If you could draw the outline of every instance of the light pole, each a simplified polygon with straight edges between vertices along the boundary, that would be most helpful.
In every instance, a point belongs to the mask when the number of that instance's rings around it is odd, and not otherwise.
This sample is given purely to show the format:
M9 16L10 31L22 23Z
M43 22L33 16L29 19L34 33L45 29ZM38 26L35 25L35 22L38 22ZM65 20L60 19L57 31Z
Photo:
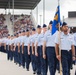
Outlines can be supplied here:
M38 7L37 5L36 11L36 15L37 25L38 23Z
M43 25L45 22L45 0L43 0Z
M12 4L13 14L13 33L14 31L14 0L12 0Z
M10 14L10 0L9 1L9 13L7 14Z
M40 26L42 23L41 24L42 21L42 15L40 15Z

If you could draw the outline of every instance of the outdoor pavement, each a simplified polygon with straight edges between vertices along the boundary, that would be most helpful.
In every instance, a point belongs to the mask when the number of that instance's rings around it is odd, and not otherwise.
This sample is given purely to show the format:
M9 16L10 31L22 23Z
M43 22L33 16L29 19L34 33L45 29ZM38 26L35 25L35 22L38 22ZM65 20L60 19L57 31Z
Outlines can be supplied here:
M20 67L13 62L14 61L10 62L12 61L7 61L7 55L4 53L0 53L0 75L33 75L31 64L30 65L30 71L27 72L25 68L24 70L22 67ZM72 66L75 68L72 70L71 71L71 75L75 75L76 66ZM61 74L58 74L58 70L56 74L57 75L59 75ZM49 75L49 71L48 74Z

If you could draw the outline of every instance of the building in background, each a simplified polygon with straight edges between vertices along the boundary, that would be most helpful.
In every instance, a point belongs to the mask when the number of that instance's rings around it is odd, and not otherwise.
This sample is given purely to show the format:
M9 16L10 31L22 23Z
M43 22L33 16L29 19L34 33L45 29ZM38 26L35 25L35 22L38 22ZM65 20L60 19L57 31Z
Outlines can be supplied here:
M68 25L71 29L72 32L76 32L76 11L70 11L72 12L68 12L68 18L65 18L64 21L68 23Z

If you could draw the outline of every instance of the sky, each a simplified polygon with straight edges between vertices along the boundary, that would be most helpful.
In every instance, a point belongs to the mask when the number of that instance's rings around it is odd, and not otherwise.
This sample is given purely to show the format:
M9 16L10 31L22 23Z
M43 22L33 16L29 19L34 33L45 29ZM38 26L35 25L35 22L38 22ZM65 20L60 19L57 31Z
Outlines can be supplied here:
M48 25L50 20L53 20L56 10L58 4L58 0L45 0L45 24L47 24ZM65 19L66 18L68 17L68 12L71 11L76 11L76 0L60 0L60 10L61 16L61 20L63 20L63 15ZM38 24L40 24L40 15L42 15L41 20L41 25L43 25L43 0L41 0L41 1L38 5ZM30 14L31 10L15 10L15 14L23 14L21 13L26 14ZM36 7L33 11L33 15L36 20ZM1 9L0 8L0 13L5 13L5 10ZM10 11L12 14L12 10L10 10ZM9 10L6 11L8 12Z

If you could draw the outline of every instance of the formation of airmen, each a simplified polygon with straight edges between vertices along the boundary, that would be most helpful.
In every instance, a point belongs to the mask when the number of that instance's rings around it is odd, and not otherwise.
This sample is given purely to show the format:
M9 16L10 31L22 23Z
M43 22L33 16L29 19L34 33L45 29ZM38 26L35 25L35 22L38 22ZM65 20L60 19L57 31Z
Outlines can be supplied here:
M27 70L28 72L30 69L30 64L31 62L33 73L33 74L42 75L47 75L48 69L49 67L49 71L50 75L55 75L57 69L59 72L59 61L61 61L62 65L62 69L63 75L70 75L70 69L74 68L72 67L72 63L76 64L76 33L72 34L70 34L69 28L67 23L65 22L63 22L60 33L59 30L59 28L52 36L52 23L54 22L50 21L49 26L49 30L46 24L43 24L43 25L42 29L40 25L37 26L37 29L33 28L32 31L29 31L28 28L25 32L25 30L20 31L12 36L8 35L8 37L2 38L0 38L0 49L2 45L3 42L4 46L5 51L6 49L7 55L7 60L11 60L12 62L14 59L14 63L20 67L21 66ZM61 49L61 57L59 53Z

